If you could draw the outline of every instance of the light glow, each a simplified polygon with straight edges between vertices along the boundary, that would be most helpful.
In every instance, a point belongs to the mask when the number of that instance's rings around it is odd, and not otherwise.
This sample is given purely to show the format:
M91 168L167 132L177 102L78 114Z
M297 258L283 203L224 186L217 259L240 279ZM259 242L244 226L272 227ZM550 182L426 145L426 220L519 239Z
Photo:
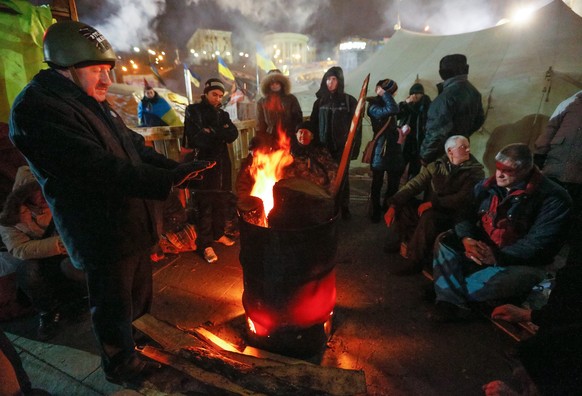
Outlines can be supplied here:
M353 41L348 42L345 42L340 44L339 48L341 51L348 50L364 50L366 47L366 43L361 41Z
M531 18L534 13L535 9L531 6L525 6L515 10L512 16L511 20L518 23L523 23L527 22Z

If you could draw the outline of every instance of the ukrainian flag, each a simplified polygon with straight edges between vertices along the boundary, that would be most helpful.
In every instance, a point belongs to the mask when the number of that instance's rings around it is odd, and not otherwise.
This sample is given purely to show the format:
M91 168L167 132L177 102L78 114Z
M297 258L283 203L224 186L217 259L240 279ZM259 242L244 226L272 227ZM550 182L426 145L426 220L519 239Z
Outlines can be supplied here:
M184 63L184 68L188 70L189 78L190 82L196 87L200 87L201 81L201 77L185 64Z
M230 80L235 80L235 77L226 64L223 59L219 56L217 56L218 62L218 73L226 78Z
M262 70L266 72L270 71L271 70L276 69L276 67L272 60L269 58L264 49L261 45L257 43L256 48L256 62L258 67Z

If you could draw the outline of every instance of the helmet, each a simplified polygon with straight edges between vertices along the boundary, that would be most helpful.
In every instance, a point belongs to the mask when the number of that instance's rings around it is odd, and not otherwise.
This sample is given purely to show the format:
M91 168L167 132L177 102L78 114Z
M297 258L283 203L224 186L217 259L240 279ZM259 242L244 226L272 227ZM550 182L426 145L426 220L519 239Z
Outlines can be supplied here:
M43 46L44 60L51 65L65 68L73 66L86 66L92 64L110 64L114 67L116 60L116 56L110 44L104 36L92 27L83 23L76 21L62 21L49 26L44 36Z

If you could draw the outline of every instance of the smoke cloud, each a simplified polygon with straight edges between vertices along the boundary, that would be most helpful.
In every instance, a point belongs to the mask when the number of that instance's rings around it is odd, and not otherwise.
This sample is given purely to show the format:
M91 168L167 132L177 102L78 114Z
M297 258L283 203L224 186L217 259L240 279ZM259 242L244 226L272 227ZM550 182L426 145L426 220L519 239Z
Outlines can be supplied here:
M358 36L362 38L377 39L391 36L399 15L403 29L422 31L426 25L430 26L430 32L434 34L455 34L492 27L503 17L507 17L511 8L523 0L368 0L364 2L355 0L154 0L77 0L77 8L82 21L92 24L108 38L117 50L128 51L134 46L145 47L159 42L178 48L182 48L198 28L226 30L233 31L233 44L242 44L246 41L250 47L266 32L295 32L309 35L321 50L324 46L334 46L344 38ZM526 3L539 8L552 0L531 0Z

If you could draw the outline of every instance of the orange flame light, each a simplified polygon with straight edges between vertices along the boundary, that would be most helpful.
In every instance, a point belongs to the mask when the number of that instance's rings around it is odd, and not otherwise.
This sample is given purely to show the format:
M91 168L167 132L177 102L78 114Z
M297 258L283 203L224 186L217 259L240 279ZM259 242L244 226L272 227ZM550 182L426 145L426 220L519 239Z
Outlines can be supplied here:
M293 162L293 158L290 152L290 139L284 132L278 129L278 149L263 148L258 150L254 153L253 162L251 169L251 174L255 181L250 195L262 199L265 214L267 217L274 206L273 187L283 176L283 169Z

